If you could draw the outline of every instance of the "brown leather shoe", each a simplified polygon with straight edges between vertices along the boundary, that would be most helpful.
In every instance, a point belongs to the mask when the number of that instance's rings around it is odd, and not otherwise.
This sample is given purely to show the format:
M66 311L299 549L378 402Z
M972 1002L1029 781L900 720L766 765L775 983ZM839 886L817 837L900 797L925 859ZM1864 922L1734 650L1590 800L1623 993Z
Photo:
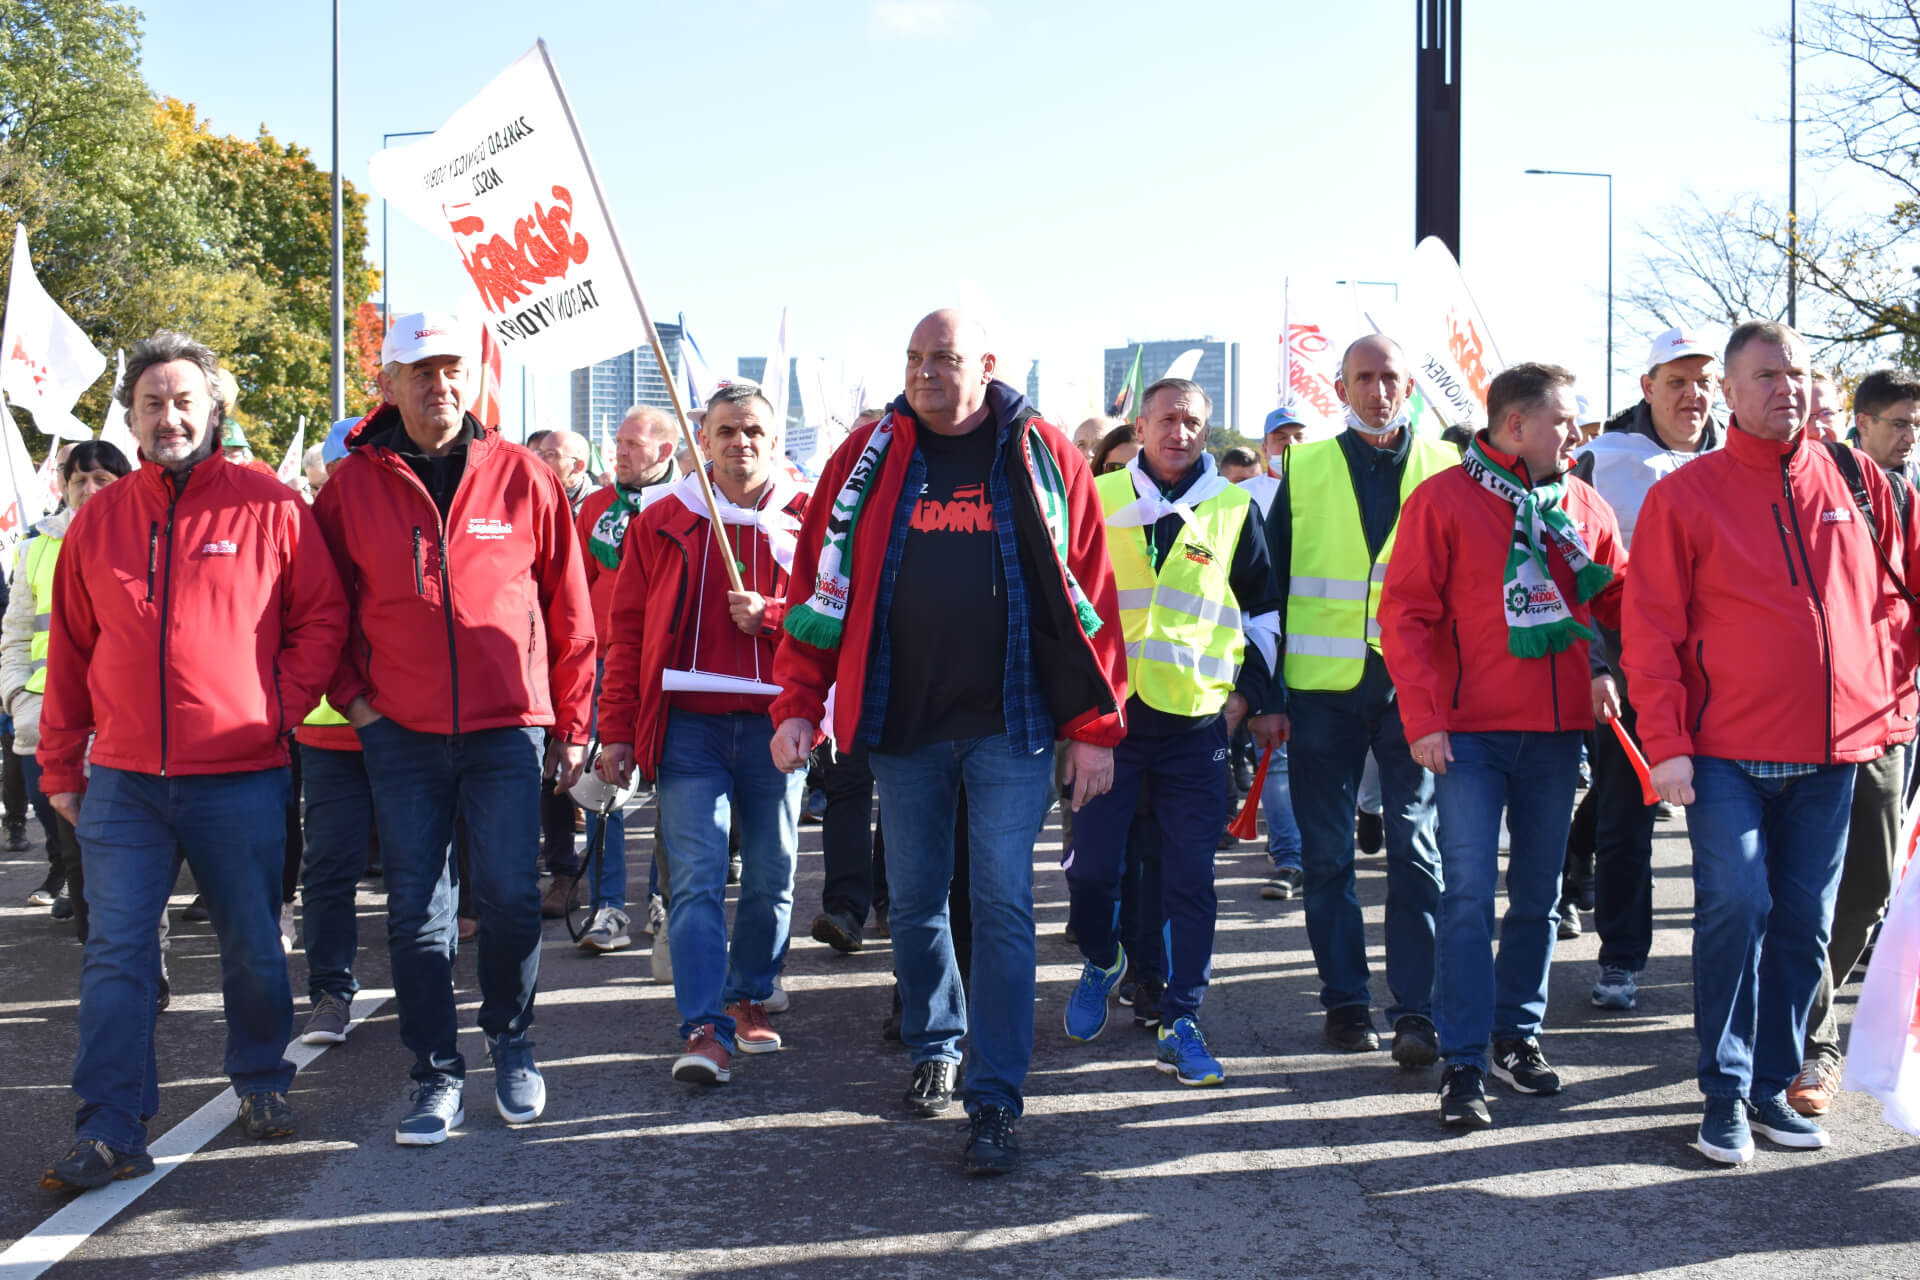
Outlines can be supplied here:
M564 919L568 913L570 898L579 877L555 873L541 899L541 914L544 919Z

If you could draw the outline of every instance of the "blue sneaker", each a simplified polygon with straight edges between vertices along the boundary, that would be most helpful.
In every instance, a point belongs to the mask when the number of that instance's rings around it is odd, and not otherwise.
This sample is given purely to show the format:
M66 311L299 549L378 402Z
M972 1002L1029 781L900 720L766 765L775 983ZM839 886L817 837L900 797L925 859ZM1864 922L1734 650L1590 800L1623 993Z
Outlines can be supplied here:
M533 1061L532 1042L523 1036L487 1037L489 1053L494 1066L496 1104L500 1115L510 1125L524 1124L538 1118L544 1110L546 1095L544 1080Z
M463 1086L461 1081L446 1076L419 1085L411 1095L412 1106L396 1127L395 1140L398 1145L434 1146L445 1141L451 1129L465 1123L462 1104Z
M1191 1086L1209 1086L1223 1084L1225 1077L1224 1068L1209 1052L1197 1023L1191 1016L1181 1016L1169 1026L1163 1024L1157 1032L1156 1067L1159 1071L1175 1074L1180 1083Z
M1706 1101L1704 1116L1694 1146L1709 1159L1724 1164L1741 1165L1753 1158L1754 1148L1743 1099L1710 1097Z
M1793 1110L1782 1092L1764 1100L1750 1100L1747 1105L1752 1130L1780 1146L1798 1149L1815 1149L1827 1147L1830 1140L1828 1133L1817 1123Z
M1076 1041L1091 1041L1103 1031L1107 1023L1109 997L1125 971L1126 956L1123 946L1116 946L1116 957L1111 967L1103 970L1088 960L1083 966L1082 974L1065 1008L1063 1018L1066 1035Z

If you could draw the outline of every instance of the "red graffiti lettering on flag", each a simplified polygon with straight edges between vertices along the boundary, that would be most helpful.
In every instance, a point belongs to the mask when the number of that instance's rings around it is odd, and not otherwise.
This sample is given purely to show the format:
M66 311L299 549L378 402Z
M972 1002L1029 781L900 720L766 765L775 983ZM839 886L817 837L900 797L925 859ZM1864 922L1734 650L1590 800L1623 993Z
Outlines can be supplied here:
M1469 385L1480 404L1484 407L1491 378L1486 369L1484 360L1485 342L1470 321L1454 309L1449 309L1447 316L1449 353L1457 366L1466 377Z
M22 340L16 337L12 351L8 353L8 362L24 364L33 380L36 390L43 385L49 373L48 367L44 364L34 360L27 351Z
M1341 406L1330 382L1318 367L1330 347L1330 342L1318 325L1288 325L1284 340L1290 357L1287 362L1289 389L1297 405L1304 403L1323 419L1330 420L1340 417Z
M551 207L535 202L531 216L515 220L511 244L499 232L488 236L485 221L476 215L457 216L453 210L467 208L463 205L447 208L449 226L456 236L462 263L490 311L498 312L532 294L532 288L565 277L573 264L586 262L590 250L586 237L573 234L571 226L573 198L567 188L555 186L550 189L555 203Z

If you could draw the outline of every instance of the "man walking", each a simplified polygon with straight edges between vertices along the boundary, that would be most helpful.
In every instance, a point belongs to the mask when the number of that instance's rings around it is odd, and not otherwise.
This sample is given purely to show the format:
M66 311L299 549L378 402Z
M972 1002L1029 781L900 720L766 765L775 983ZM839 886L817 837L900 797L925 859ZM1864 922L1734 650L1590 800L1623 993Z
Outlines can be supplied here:
M1109 996L1126 971L1128 958L1116 930L1128 835L1142 791L1147 793L1161 853L1160 887L1170 942L1167 973L1136 972L1136 978L1165 982L1154 1065L1188 1086L1222 1084L1225 1070L1209 1049L1196 1019L1211 973L1215 921L1214 852L1229 807L1228 743L1241 724L1249 722L1258 748L1273 746L1279 723L1264 711L1277 647L1276 593L1260 514L1249 493L1220 474L1205 448L1211 406L1202 388L1187 379L1164 379L1145 389L1139 423L1143 449L1125 468L1097 480L1128 653L1127 737L1115 750L1114 785L1077 814L1075 844L1065 863L1072 926L1086 965L1063 1014L1066 1035L1082 1042L1098 1036L1108 1020Z
M470 331L452 316L419 313L396 318L383 344L382 403L348 437L349 453L315 505L352 607L353 637L328 695L357 731L372 786L388 896L388 935L402 1042L415 1054L413 1104L395 1131L400 1145L437 1145L461 1122L465 1060L458 1048L451 966L455 947L451 844L456 817L465 823L478 919L480 1022L494 1067L496 1108L510 1125L537 1119L547 1096L529 1041L542 938L537 868L540 788L547 779L562 791L579 778L587 732L594 638L580 549L562 488L550 468L467 413ZM548 726L555 742L542 761L542 729Z
M1354 870L1356 803L1369 749L1379 765L1387 852L1386 963L1394 1061L1408 1068L1432 1065L1439 1053L1431 1017L1435 928L1441 870L1434 832L1433 779L1409 754L1400 707L1381 651L1377 618L1381 588L1391 563L1402 502L1425 478L1459 467L1459 454L1442 442L1413 435L1407 407L1410 382L1407 359L1396 342L1377 334L1354 342L1343 355L1336 389L1346 407L1346 429L1335 438L1288 448L1285 477L1268 524L1276 575L1283 586L1283 678L1289 718L1293 805L1302 840L1308 934L1322 984L1326 1040L1339 1050L1364 1051L1380 1047L1372 1021L1366 941Z
M1652 487L1640 513L1625 604L1623 661L1640 703L1640 725L1657 793L1687 810L1695 894L1694 993L1699 1083L1707 1102L1695 1146L1712 1161L1738 1164L1751 1158L1755 1131L1784 1147L1824 1147L1828 1134L1788 1105L1784 1092L1799 1070L1809 1014L1829 939L1858 764L1913 736L1910 702L1895 685L1911 664L1896 652L1913 622L1890 577L1912 580L1913 539L1902 537L1886 479L1875 465L1861 468L1872 524L1856 506L1848 479L1827 449L1805 437L1811 391L1806 346L1796 331L1774 322L1748 322L1730 335L1723 364L1730 421L1726 446Z
M87 860L90 921L81 978L73 1088L80 1098L74 1147L41 1178L49 1189L82 1189L152 1171L146 1124L160 1109L154 1035L160 942L156 928L182 856L204 896L219 944L227 1043L225 1063L249 1137L282 1139L296 1131L287 1095L295 1070L284 1054L294 1015L279 922L289 770L283 738L318 701L345 642L347 615L337 576L305 504L289 487L218 456L224 401L214 352L182 334L162 330L133 347L119 393L144 459L138 474L103 489L74 518L55 569L39 755L48 802L75 827Z
M1113 747L1124 734L1124 654L1098 502L1086 464L1072 443L994 374L995 358L980 326L946 309L923 318L907 345L905 394L877 425L852 433L828 462L800 538L775 676L773 760L785 771L802 769L821 735L827 692L836 683L834 738L842 747L865 742L882 807L896 970L903 1006L902 1035L916 1064L906 1103L915 1114L936 1115L951 1105L961 1038L969 1037L967 1173L996 1174L1018 1167L1016 1128L1032 1046L1035 959L1032 848L1050 801L1054 737L1072 739L1067 767L1076 807L1110 787ZM973 941L971 1009L967 1007L949 933L947 894L954 872L955 807L962 784L967 798Z
M1441 1123L1472 1128L1491 1124L1483 1085L1487 1070L1522 1094L1556 1094L1561 1083L1539 1046L1557 923L1555 911L1584 735L1593 721L1587 650L1594 613L1617 624L1626 558L1610 508L1588 485L1564 475L1579 437L1572 374L1559 366L1523 362L1495 376L1487 394L1489 425L1475 436L1460 465L1421 484L1400 514L1401 548L1388 569L1380 611L1382 641L1414 760L1434 775L1444 882L1437 928L1434 1007L1444 1069L1439 1102ZM1511 840L1505 875L1508 904L1494 948L1502 811Z

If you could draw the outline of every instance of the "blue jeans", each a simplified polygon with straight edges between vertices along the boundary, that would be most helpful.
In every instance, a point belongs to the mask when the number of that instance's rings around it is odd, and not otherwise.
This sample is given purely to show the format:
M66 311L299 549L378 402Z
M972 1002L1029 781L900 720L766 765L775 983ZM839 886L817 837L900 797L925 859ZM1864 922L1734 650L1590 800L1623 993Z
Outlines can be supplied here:
M295 744L300 754L306 852L301 871L302 929L307 961L310 1000L328 993L350 1002L359 987L352 970L357 948L356 885L367 864L368 840L373 810L372 792L361 752Z
M1799 1070L1810 1009L1821 978L1847 838L1856 770L1853 764L1826 766L1815 773L1791 779L1755 779L1729 759L1694 757L1695 802L1687 810L1695 892L1693 961L1695 1022L1699 1041L1698 1080L1707 1097L1765 1099L1783 1091Z
M415 1054L414 1080L464 1079L465 1061L457 1046L458 1022L452 982L452 964L457 945L452 838L456 811L468 832L472 904L478 921L479 1025L488 1036L521 1036L533 1023L542 930L537 862L543 733L539 728L507 727L454 735L419 733L382 718L358 730L372 791L388 897L388 939L401 1042Z
M154 1036L161 957L157 929L182 856L191 868L219 940L226 1037L225 1068L237 1095L289 1089L296 1070L284 1052L292 1031L293 1012L287 965L278 930L289 777L285 767L253 772L166 778L94 765L76 829L85 848L91 916L80 981L77 1054L71 1083L82 1101L77 1113L77 1137L103 1141L118 1151L139 1152L146 1148L146 1121L160 1109Z
M1302 847L1301 834L1293 813L1287 745L1283 742L1273 750L1262 790L1261 805L1268 829L1268 852L1275 870L1290 867L1297 870L1302 866Z
M735 1025L724 1006L742 999L765 1000L783 966L787 952L797 855L797 824L805 773L783 774L771 763L772 722L762 713L710 715L669 708L657 784L660 842L670 861L669 942L682 1039L706 1022L714 1025L716 1038L733 1049ZM741 881L730 947L725 912L731 820L737 814L740 824Z
M567 874L578 875L595 870L590 888L593 908L612 907L623 910L627 907L628 873L626 851L624 812L615 812L605 824L607 828L597 868L575 864L557 868ZM597 710L604 673L604 656L597 661L589 733L597 737ZM588 811L583 818L587 849L591 850L604 820L597 812ZM570 831L567 838L567 860L573 861L571 837Z
M1033 919L1033 846L1051 801L1052 751L1015 755L1005 734L933 744L905 754L870 753L884 828L895 971L902 1002L902 1038L916 1064L934 1060L960 1062L960 1040L971 1032L971 1062L964 1078L968 1110L995 1104L1019 1112L1033 1044L1036 949ZM954 832L957 798L963 783L967 797L972 935L971 1010L954 955L947 901L955 863Z
M1556 938L1560 884L1584 733L1568 731L1557 733L1499 732L1450 734L1453 759L1435 781L1444 884L1439 910L1434 989L1434 1017L1442 1055L1449 1064L1469 1064L1486 1071L1488 1041L1527 1039L1539 1034L1547 999L1549 970ZM1499 877L1498 842L1503 808L1511 837L1506 879L1508 907L1499 927L1497 955L1493 949L1495 900Z
M1435 831L1433 776L1412 760L1384 662L1370 651L1361 683L1348 692L1294 691L1290 693L1292 797L1302 842L1304 899L1309 938L1322 984L1323 1008L1368 1007L1371 1002L1365 931L1354 872L1356 797L1370 747L1377 762L1382 792L1387 876L1385 931L1389 1023L1407 1014L1431 1016L1436 916L1441 891L1441 870Z
M1088 802L1076 815L1075 849L1064 864L1070 896L1070 920L1084 957L1105 969L1114 963L1118 938L1118 911L1127 844L1141 788L1147 788L1160 851L1160 898L1168 928L1167 985L1160 1005L1166 1021L1197 1014L1209 982L1217 908L1214 884L1214 855L1227 815L1227 735L1223 718L1189 732L1170 736L1129 736L1115 748L1112 789ZM1149 921L1162 918L1143 903Z

